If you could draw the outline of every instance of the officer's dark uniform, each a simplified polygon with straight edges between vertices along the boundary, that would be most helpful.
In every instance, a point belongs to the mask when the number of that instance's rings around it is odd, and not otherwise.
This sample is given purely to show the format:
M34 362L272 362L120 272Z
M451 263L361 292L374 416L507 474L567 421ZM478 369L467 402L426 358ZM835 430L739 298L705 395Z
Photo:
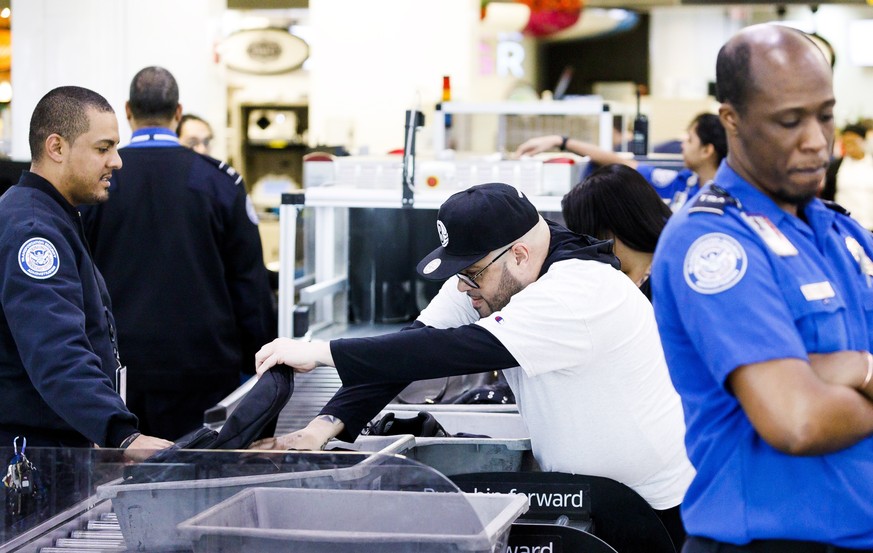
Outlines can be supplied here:
M29 446L89 446L92 442L104 447L116 447L137 429L137 420L127 409L115 389L115 372L118 365L110 337L111 307L103 279L92 263L82 236L78 213L48 181L30 172L24 172L19 182L0 198L0 367L0 444L11 447L14 436L26 436Z
M128 406L140 419L141 432L173 440L203 424L203 412L238 387L240 371L254 371L254 352L277 335L273 302L254 211L240 176L223 163L180 146L175 134L167 128L146 128L134 132L130 145L119 151L124 166L113 174L109 201L83 212L87 235L98 267L105 277L113 301L125 363L128 367Z

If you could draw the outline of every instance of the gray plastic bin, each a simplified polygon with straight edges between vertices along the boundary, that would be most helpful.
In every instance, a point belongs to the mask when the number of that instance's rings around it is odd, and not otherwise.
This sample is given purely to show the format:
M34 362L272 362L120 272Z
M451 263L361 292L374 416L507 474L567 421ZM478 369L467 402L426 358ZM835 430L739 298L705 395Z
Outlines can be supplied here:
M493 438L528 438L530 434L519 412L494 412L471 409L463 410L449 410L433 408L424 405L421 410L429 413L451 434L465 433L469 434L486 435ZM412 418L417 415L418 410L393 410L385 408L377 417L376 421L389 412L394 412L396 417L401 419Z
M361 452L369 452L383 454L403 454L414 446L414 437L410 435L380 436L361 435L352 443L342 441L334 439L330 440L324 447L325 451L340 450L349 450Z
M338 551L354 551L358 553L504 552L511 523L527 510L527 497L516 494L437 493L402 491L283 489L254 488L240 493L179 525L179 531L193 541L195 553L334 553Z
M458 437L416 437L414 447L405 454L409 457L431 467L448 476L466 473L489 472L511 472L539 470L532 453L528 430L518 412L491 412L467 405L467 410L434 409L424 408L451 434L465 433L488 436L488 438ZM413 418L417 413L397 409L394 414L398 418ZM380 413L379 419L391 410L386 409Z
M345 468L332 468L243 476L147 483L126 484L121 481L116 481L97 487L98 499L110 498L128 548L137 551L164 551L190 548L190 542L179 534L176 527L179 523L243 490L254 486L284 488L309 487L343 487L342 482L352 481L361 477L372 457L364 457L355 465ZM382 454L392 454L408 450L414 442L411 435L361 437L353 444L331 441L328 446ZM221 456L227 452L215 452Z
M512 472L537 470L537 465L532 453L530 439L470 438L451 437L447 438L421 438L415 438L415 446L406 455L448 476L467 473L490 472Z

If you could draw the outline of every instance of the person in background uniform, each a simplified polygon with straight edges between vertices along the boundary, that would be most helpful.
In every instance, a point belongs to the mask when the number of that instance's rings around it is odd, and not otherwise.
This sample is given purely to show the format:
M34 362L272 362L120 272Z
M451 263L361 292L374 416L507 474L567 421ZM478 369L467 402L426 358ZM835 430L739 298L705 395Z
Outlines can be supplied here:
M703 185L712 179L722 160L727 155L727 144L724 129L717 115L706 113L702 113L693 119L682 142L682 155L686 169L679 171L660 168L602 149L593 144L587 143L564 136L550 135L532 138L520 145L515 152L515 156L529 156L556 148L590 158L592 162L599 165L616 164L624 164L640 172L670 207L675 212L700 190Z
M116 389L120 366L111 303L102 276L93 263L82 230L78 206L107 201L110 176L123 165L116 148L119 140L116 113L101 95L83 87L65 86L50 91L38 102L31 117L29 138L32 160L30 171L23 172L20 181L0 197L0 396L0 443L11 447L16 435L26 439L28 447L125 447L125 456L139 461L172 443L137 432L137 418L128 410Z
M873 229L873 155L866 151L865 137L868 129L861 125L848 125L840 132L844 155L832 161L827 170L824 187L821 195L823 199L835 201L850 211L853 217L868 229Z
M563 217L567 228L576 233L590 235L602 240L614 240L614 252L621 262L621 269L651 301L650 269L657 241L672 212L640 173L622 164L612 164L599 168L568 192L562 200Z
M841 209L815 197L826 171L834 138L832 69L817 46L802 32L772 23L744 28L719 50L716 67L720 114L728 134L729 152L710 187L705 188L688 207L670 218L656 249L652 274L654 305L670 373L683 402L687 427L686 445L697 474L683 501L682 514L689 537L682 552L818 552L873 551L873 355L873 237Z
M199 153L207 156L211 156L211 142L213 138L212 128L207 121L193 114L183 114L180 119L176 131L179 139L179 143L183 146L190 148Z
M169 439L175 439L203 425L203 413L239 386L241 371L252 372L251 360L260 345L276 336L274 301L263 259L257 216L240 176L221 162L180 146L174 130L181 115L177 84L171 73L161 67L146 67L132 79L126 111L133 132L130 145L118 150L125 166L113 175L110 191L112 199L84 214L87 238L115 302L120 342L124 344L129 366L128 404L147 431Z
M474 186L451 196L439 209L437 231L442 245L420 262L417 269L422 278L447 281L409 330L368 338L305 342L282 338L264 346L255 357L259 374L280 363L304 372L319 364L336 367L344 386L306 429L256 444L257 448L318 448L335 435L352 442L363 427L411 380L503 370L531 436L532 450L542 470L602 476L618 480L638 492L658 512L668 529L680 524L678 507L693 473L683 446L684 426L678 397L669 380L651 305L619 270L610 243L574 234L562 226L546 221L523 194L508 184L493 183Z

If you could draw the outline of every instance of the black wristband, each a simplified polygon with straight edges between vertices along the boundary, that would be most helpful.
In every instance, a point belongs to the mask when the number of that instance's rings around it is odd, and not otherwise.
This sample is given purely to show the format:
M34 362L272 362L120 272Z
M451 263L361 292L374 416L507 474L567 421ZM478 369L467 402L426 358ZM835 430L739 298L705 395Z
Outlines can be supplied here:
M559 149L561 151L566 151L566 148L569 137L567 136L562 136L562 138Z
M141 434L140 432L135 432L129 436L124 440L122 442L119 446L120 449L126 449L130 446L132 442L136 440Z

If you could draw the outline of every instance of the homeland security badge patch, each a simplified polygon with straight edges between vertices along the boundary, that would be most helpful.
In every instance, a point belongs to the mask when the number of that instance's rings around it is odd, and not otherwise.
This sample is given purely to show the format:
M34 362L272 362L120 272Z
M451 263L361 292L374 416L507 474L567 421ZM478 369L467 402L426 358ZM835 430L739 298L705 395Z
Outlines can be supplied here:
M687 253L684 262L684 274L687 284L695 291L702 294L715 294L731 288L742 279L746 271L748 263L746 254L741 244L732 237L722 233L710 233L700 237L692 244Z
M54 245L48 239L37 237L26 240L21 247L18 254L19 265L24 273L33 278L38 279L46 279L56 274L59 268L59 255Z

